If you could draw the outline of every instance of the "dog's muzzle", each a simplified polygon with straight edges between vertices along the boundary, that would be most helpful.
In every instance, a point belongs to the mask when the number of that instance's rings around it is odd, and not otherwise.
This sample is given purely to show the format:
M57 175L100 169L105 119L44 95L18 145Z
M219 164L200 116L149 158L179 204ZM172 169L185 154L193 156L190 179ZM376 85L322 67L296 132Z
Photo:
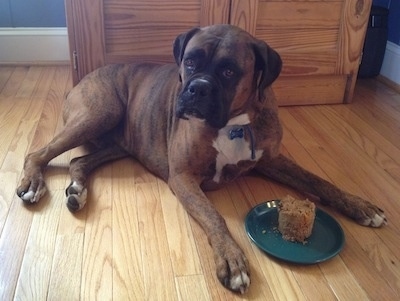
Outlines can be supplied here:
M177 113L177 117L187 119L191 116L201 119L205 119L209 113L208 111L209 109L210 98L212 94L213 86L209 80L201 78L195 78L188 83L181 94L178 101Z
M223 104L223 99L221 95L220 90L214 80L211 77L203 76L194 78L188 81L178 98L176 110L176 117L184 119L188 119L192 117L205 120L212 126L218 128L223 127L226 122L225 118L226 112L224 112Z

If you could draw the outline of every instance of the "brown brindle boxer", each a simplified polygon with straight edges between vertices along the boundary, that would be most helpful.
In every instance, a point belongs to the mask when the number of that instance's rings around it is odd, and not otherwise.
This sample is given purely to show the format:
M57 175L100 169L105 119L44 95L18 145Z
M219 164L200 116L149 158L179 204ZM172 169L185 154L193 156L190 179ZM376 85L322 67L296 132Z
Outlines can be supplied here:
M264 42L256 39L241 29L227 25L217 25L203 28L196 28L176 38L173 51L178 67L174 65L138 64L105 66L86 76L69 94L65 103L64 113L65 127L46 147L26 157L24 170L25 174L17 193L25 203L37 203L47 190L41 172L51 159L76 146L89 144L96 147L88 155L73 159L70 164L71 184L66 190L68 209L73 212L79 210L85 205L87 193L86 180L91 171L102 163L130 155L137 159L152 172L166 181L185 208L203 228L214 251L217 277L226 288L244 293L250 285L249 266L246 257L229 232L224 220L204 194L202 190L215 188L253 169L268 177L319 197L321 201L336 208L362 225L376 227L387 224L382 210L367 201L343 191L328 182L305 170L279 153L282 132L274 96L270 86L280 73L281 61L279 55Z

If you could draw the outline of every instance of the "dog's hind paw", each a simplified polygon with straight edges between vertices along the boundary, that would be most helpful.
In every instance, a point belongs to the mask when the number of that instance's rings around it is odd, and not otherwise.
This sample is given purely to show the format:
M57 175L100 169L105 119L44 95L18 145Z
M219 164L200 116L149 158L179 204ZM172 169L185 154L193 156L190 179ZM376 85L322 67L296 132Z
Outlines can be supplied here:
M354 219L360 224L364 226L375 227L381 227L388 224L387 219L384 213L384 211L375 205L357 196L352 195L348 195L346 210L343 211Z
M360 221L360 225L361 224L365 226L376 227L380 227L388 224L386 217L383 212L380 208L378 213L375 213L375 215L371 217L367 217L363 220Z
M67 195L66 203L67 207L71 212L75 212L82 209L85 206L87 197L87 189L82 185L81 185L74 181L70 184L66 190L66 197Z

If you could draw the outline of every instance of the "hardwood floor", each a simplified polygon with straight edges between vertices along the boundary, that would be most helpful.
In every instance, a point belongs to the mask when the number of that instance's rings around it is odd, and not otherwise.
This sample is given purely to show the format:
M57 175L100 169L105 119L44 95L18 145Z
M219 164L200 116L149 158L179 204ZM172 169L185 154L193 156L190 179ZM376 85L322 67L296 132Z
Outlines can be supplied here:
M354 102L348 105L334 105L279 108L285 132L282 151L310 170L349 191L371 200L384 209L390 224L382 229L373 229L360 226L329 208L319 206L330 214L342 225L346 238L345 247L339 255L323 263L311 265L290 264L270 257L258 249L245 234L244 221L247 212L258 203L290 194L300 196L295 192L276 183L249 176L208 195L225 218L233 235L245 252L251 264L252 284L247 295L238 296L222 288L215 275L213 256L205 236L200 228L186 213L165 184L132 159L125 159L104 166L95 171L90 181L88 203L82 211L74 215L69 212L64 204L64 189L69 184L68 165L70 159L80 154L79 148L68 152L51 161L46 176L49 192L37 205L25 207L15 193L15 189L22 175L24 156L48 142L62 124L60 110L64 95L71 87L71 78L68 66L52 67L0 67L0 300L234 300L239 299L262 300L400 300L400 95L375 80L361 80L357 83Z

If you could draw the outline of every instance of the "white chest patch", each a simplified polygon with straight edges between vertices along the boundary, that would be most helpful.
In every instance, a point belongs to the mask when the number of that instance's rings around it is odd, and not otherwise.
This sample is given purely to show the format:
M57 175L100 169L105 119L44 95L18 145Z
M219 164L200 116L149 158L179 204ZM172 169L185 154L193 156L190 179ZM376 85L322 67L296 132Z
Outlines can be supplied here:
M232 139L230 135L231 131L242 126L244 126L250 123L249 116L246 114L242 114L229 120L226 126L218 131L218 136L213 142L213 146L218 152L216 160L216 173L213 179L214 182L219 183L223 167L228 164L236 164L240 161L245 160L257 161L261 158L263 151L261 150L253 150L251 143L251 139L247 141L244 137L237 137Z

